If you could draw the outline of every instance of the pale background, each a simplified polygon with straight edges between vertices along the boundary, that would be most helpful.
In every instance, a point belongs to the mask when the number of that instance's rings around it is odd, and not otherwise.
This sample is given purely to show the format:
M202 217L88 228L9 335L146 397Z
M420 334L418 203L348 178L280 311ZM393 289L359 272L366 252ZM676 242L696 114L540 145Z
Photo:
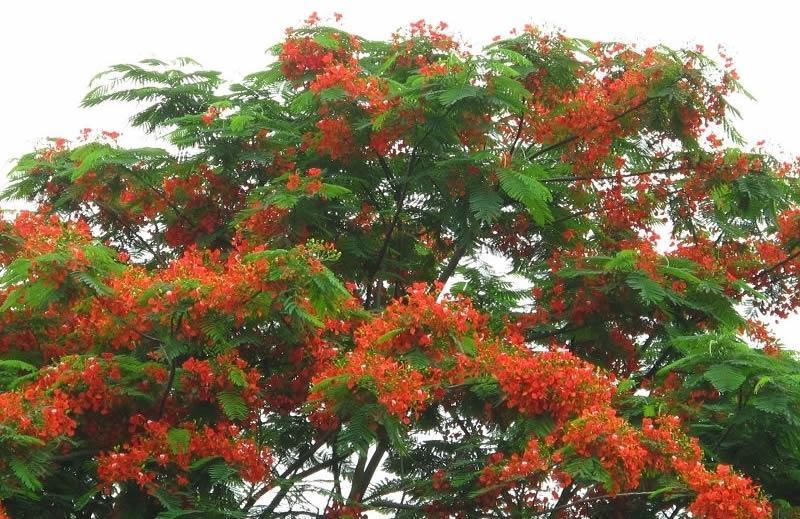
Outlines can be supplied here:
M225 78L234 80L263 66L269 58L264 49L280 40L285 27L298 24L314 9L324 17L336 11L344 14L343 27L366 37L383 39L400 26L422 18L432 22L445 21L478 49L495 35L529 23L559 28L569 35L601 40L633 41L646 45L692 46L702 43L711 54L721 43L734 58L744 84L759 101L736 100L744 119L737 125L748 142L766 139L768 149L788 158L800 152L796 123L800 118L800 70L797 59L799 9L790 1L607 1L465 1L407 0L391 1L220 1L134 0L125 2L82 0L71 1L0 1L0 185L14 158L30 150L46 136L74 138L82 128L122 131L121 144L140 145L142 135L127 128L128 107L120 105L85 110L78 107L90 79L109 65L154 57L166 60L189 55L210 69L222 71ZM774 326L786 346L800 350L800 317L794 317Z

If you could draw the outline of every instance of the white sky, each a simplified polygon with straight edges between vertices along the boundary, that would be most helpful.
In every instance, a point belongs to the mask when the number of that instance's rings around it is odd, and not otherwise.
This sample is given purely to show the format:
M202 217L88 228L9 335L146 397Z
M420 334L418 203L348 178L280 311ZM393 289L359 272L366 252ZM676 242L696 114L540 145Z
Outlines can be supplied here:
M32 149L45 136L75 137L82 127L122 131L122 144L137 144L137 133L127 130L128 109L123 105L83 110L78 106L92 77L110 65L154 57L166 60L187 55L233 80L262 67L267 61L264 50L281 39L285 27L298 24L314 9L323 16L341 11L343 28L370 38L384 38L397 27L422 18L432 22L444 21L478 48L493 36L528 23L560 28L569 35L592 39L630 41L648 45L661 43L679 47L701 43L710 53L721 43L734 58L743 83L759 102L738 101L744 119L737 126L750 143L765 138L771 151L800 154L800 141L794 126L800 119L800 67L796 64L799 11L791 0L751 2L738 1L670 0L657 2L637 1L519 1L497 0L474 2L401 0L389 2L353 0L206 1L194 0L74 1L0 0L0 118L0 178L11 167L12 159ZM799 349L800 317L782 322L776 329L786 345Z

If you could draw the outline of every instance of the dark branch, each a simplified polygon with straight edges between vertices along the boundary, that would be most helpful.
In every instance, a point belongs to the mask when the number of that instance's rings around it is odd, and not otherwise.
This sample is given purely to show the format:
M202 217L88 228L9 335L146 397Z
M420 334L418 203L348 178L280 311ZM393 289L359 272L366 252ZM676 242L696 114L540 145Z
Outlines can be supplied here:
M589 181L612 180L620 178L638 177L642 176L658 174L665 174L679 172L683 169L679 167L671 167L669 168L664 168L616 175L607 175L595 177L589 177L567 176L539 179L539 183L569 182L576 181Z
M767 274L776 270L793 260L799 256L800 256L800 249L788 256L783 260L771 266L764 269L755 275L753 279L759 279Z
M380 440L377 445L375 451L361 474L354 478L348 500L352 502L360 502L370 483L379 464L387 450L388 446L386 440Z
M570 143L580 138L582 136L578 134L574 134L541 149L532 155L528 160L534 160L540 156L560 147ZM603 124L614 122L639 109L646 105L654 99L651 97L640 103L631 107L606 121ZM596 129L600 124L591 127L590 130Z

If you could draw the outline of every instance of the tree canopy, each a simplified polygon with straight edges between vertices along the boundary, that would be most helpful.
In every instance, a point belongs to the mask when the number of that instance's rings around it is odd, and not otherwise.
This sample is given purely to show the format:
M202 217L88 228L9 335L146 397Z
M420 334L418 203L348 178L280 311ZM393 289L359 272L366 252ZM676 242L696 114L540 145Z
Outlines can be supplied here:
M414 23L383 41L369 40L322 23L314 14L272 49L274 61L234 83L186 58L116 65L96 77L83 105L131 102L131 126L152 135L163 147L125 148L116 132L86 130L76 139L55 138L18 160L2 198L28 201L33 208L0 220L0 518L357 517L372 511L396 517L644 517L767 518L800 504L800 362L769 333L767 320L785 317L800 306L800 167L743 142L733 126L732 94L745 94L729 57L710 58L700 50L586 41L529 27L475 51L449 34L444 24Z

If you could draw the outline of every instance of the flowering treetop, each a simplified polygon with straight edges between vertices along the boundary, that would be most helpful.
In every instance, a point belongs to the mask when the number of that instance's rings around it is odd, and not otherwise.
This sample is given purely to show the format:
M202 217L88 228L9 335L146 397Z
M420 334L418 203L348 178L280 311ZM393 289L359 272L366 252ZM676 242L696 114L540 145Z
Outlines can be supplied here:
M768 333L766 319L786 316L800 305L800 221L798 164L781 162L759 146L747 151L731 123L730 94L743 92L728 58L720 65L698 50L647 48L569 38L530 27L471 53L440 24L415 23L384 41L372 41L326 26L314 15L274 47L275 62L233 84L187 60L117 65L99 77L83 104L135 101L132 125L164 140L164 148L123 148L116 132L85 132L76 140L57 139L18 160L4 197L32 201L37 209L0 222L0 517L356 517L372 509L400 517L764 517L800 501L800 363ZM474 261L484 251L506 260L530 288L520 288Z

